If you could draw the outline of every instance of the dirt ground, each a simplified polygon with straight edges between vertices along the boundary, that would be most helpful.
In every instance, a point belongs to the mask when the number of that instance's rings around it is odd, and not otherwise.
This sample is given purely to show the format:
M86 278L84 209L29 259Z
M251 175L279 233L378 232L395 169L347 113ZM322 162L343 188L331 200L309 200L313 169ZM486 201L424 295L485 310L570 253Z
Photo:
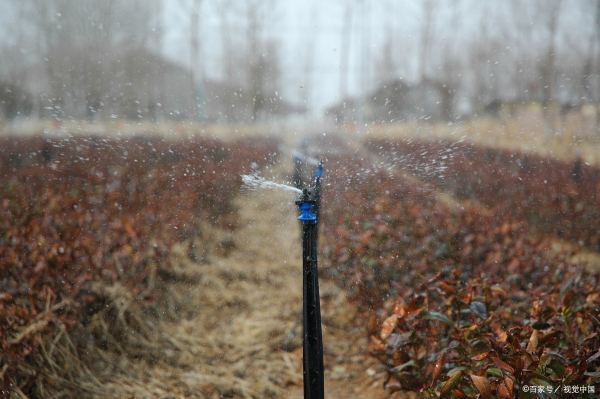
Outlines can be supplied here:
M215 233L206 242L217 240L226 251L215 251L203 262L188 261L181 268L197 276L199 283L181 289L191 316L175 322L162 322L155 326L156 334L165 337L178 350L176 355L165 349L164 356L151 366L144 359L121 358L118 373L111 374L108 382L104 382L96 397L168 398L302 398L302 361L301 325L302 275L298 224L292 193L256 191L241 195L237 202L240 215L240 226L232 234ZM390 397L383 389L382 368L366 354L366 333L357 322L355 309L332 282L322 279L321 287L327 398L379 398Z

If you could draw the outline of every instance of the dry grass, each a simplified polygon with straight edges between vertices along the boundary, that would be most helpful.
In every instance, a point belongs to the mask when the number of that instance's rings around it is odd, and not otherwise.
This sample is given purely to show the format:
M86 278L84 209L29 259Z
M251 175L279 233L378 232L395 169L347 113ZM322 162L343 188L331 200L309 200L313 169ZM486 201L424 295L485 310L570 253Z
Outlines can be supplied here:
M22 136L27 135L36 135L42 133L51 136L83 136L96 135L110 137L126 137L139 135L152 136L161 136L169 138L183 138L195 136L211 137L227 141L246 137L278 135L282 130L282 124L277 122L252 124L232 123L225 124L184 121L160 121L156 122L144 121L136 122L116 119L111 121L100 121L92 122L76 120L55 121L51 120L23 120L8 124L0 122L0 135L18 134Z
M282 234L275 239L270 226L277 226L285 216L278 202L266 204L247 197L240 208L243 227L234 234L235 250L227 257L213 257L208 264L201 265L190 263L187 267L198 268L201 278L199 284L189 290L187 301L195 307L194 315L190 318L162 326L167 334L180 343L183 349L174 365L162 362L151 368L115 375L107 386L121 396L144 397L230 397L255 398L282 397L283 387L298 384L300 375L295 354L282 351L283 347L294 348L299 345L297 331L298 289L294 273L300 271L291 260L298 256L293 235L298 231L276 230ZM257 223L257 214L263 219Z
M155 363L158 358L172 358L182 350L180 343L156 327L174 319L179 319L181 306L172 307L172 303L181 304L185 303L180 289L169 282L157 279L155 289L162 292L163 302L157 304L156 311L149 315L146 309L132 293L120 284L109 286L95 284L91 290L104 300L105 306L82 325L68 332L62 324L53 322L51 329L45 331L42 337L40 355L32 359L31 363L21 365L21 374L31 375L35 382L35 386L26 388L27 392L35 397L54 398L69 398L75 396L106 396L105 383L106 376L116 372L127 359L137 359L147 364ZM70 304L62 302L45 314L40 314L39 319L49 324L52 320L52 315L60 310L68 310ZM13 397L28 397L20 388L16 388Z

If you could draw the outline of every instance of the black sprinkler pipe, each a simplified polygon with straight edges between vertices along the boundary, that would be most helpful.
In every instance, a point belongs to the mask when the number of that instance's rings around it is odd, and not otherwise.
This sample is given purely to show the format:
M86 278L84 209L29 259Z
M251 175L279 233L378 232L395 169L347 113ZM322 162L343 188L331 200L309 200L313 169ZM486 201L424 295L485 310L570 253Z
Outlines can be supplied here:
M317 202L315 197L316 191L310 192L304 188L302 195L296 202L300 212L298 219L302 223L303 269L303 359L304 399L324 399L324 391L323 345L321 323L320 300L318 278L317 255L318 220L317 214L315 214Z

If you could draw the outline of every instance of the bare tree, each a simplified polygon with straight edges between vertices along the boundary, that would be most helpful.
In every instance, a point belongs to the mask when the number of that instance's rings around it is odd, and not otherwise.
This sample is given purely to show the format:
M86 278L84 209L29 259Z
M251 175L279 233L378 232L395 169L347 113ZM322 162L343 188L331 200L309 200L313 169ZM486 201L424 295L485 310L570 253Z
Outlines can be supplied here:
M589 39L588 49L583 74L583 85L586 99L590 102L595 103L595 123L596 135L600 135L600 0L596 0L592 3L594 16L594 27Z
M591 55L595 53L596 62L596 66L591 68L591 69L595 71L596 79L596 95L592 97L596 103L596 132L599 137L600 135L600 0L596 0L596 16L595 20L594 29L596 39L594 42L594 49L590 51Z
M559 28L559 20L561 9L562 0L544 0L539 3L538 10L543 15L547 38L547 46L546 53L539 69L542 86L542 103L544 110L544 114L547 125L550 129L546 131L555 130L556 108L555 104L556 100L556 60L557 44Z
M264 111L268 111L267 106L278 100L279 78L279 56L276 42L266 37L266 27L265 23L273 7L272 1L256 0L246 0L245 7L247 51L246 56L248 61L247 72L247 92L251 106L251 120L256 122Z
M518 0L513 0L507 4L510 20L507 40L511 49L511 63L515 66L508 71L511 77L511 85L514 91L514 95L513 99L522 102L537 99L538 95L536 91L538 87L535 68L536 46L534 42L535 24L535 3Z
M460 7L461 3L459 0L455 0L453 4L446 28L450 30L446 37L446 42L443 47L439 52L441 56L441 60L437 83L440 87L441 99L441 110L443 117L447 120L452 120L455 116L455 97L460 85L461 71L465 68L456 46L460 36Z
M224 73L223 76L224 80L231 81L234 77L233 66L234 68L233 51L233 46L232 29L230 21L230 11L234 5L232 0L221 0L216 3L217 9L217 14L219 19L221 46L221 62Z
M23 0L22 5L26 7L27 15L20 23L27 26L20 28L31 33L29 47L32 53L38 54L38 59L29 65L25 64L21 68L29 69L44 65L45 71L34 70L29 83L39 99L41 108L46 115L58 117L65 116L95 118L100 116L108 102L130 102L133 110L131 114L140 115L146 106L139 103L137 96L129 93L130 87L124 84L115 89L116 82L122 77L114 73L119 67L121 56L137 49L150 47L152 35L152 25L156 20L152 18L151 9L159 0L131 0L126 2L121 0L106 0L102 2L91 0L80 0L76 2L65 0ZM42 76L46 84L41 84Z
M385 84L390 82L397 77L397 65L396 60L397 38L394 30L395 22L395 12L394 4L390 3L385 6L389 7L388 14L385 18L385 25L384 23L385 34L383 44L381 49L380 58L377 63L376 70L377 78Z
M345 4L343 22L341 33L340 62L340 86L339 90L342 101L348 96L348 78L349 58L352 34L353 6L353 0L346 0Z
M310 109L312 100L312 84L315 53L317 42L317 29L313 28L306 36L305 64L304 65L304 102L306 109ZM318 15L316 6L312 6L310 21L318 21Z
M428 60L432 38L432 29L435 13L436 5L433 0L423 0L422 5L422 15L420 39L418 77L421 82L427 79Z
M198 96L198 92L200 89L200 85L204 78L204 72L198 73L198 69L202 64L200 60L200 48L199 31L202 0L178 0L181 7L189 16L189 60L190 70L191 100L192 108L191 112L192 118L196 119L199 118L200 106L200 100Z
M479 27L477 36L471 38L467 45L469 52L469 65L472 82L472 103L478 104L477 108L481 108L481 105L486 105L497 99L497 92L495 92L493 86L494 80L490 78L491 71L490 67L493 58L494 52L498 50L496 43L489 28L491 19L490 15L491 11L489 3L482 3L478 11L481 13Z

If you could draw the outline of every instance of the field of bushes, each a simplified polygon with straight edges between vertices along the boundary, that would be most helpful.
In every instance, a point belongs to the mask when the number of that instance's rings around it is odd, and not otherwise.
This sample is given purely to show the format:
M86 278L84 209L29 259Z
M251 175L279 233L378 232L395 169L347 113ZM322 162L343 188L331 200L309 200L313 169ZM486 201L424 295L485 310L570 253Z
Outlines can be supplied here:
M372 158L350 153L329 158L327 163L332 174L324 199L325 272L346 288L365 313L365 322L370 338L369 351L381 361L388 373L385 384L389 391L415 391L431 397L487 397L510 398L523 394L524 386L551 386L558 391L541 396L560 396L564 386L594 386L600 379L600 300L598 275L587 271L572 262L574 248L580 246L598 252L600 170L580 162L562 162L535 156L462 144L385 140L366 143L380 166L374 168ZM440 200L439 192L451 193L456 199L452 202ZM554 245L556 237L574 243L574 247Z
M377 358L385 372L384 384L388 392L417 392L425 397L514 398L528 386L558 388L544 397L559 397L566 386L597 387L600 379L600 299L598 271L575 260L578 252L597 254L600 250L600 169L581 160L557 160L536 155L457 142L375 139L353 147L342 137L322 137L311 143L321 149L327 170L322 209L322 274L341 285L364 317L356 319L370 337L364 351ZM144 343L157 335L152 320L183 316L184 310L172 297L166 282L183 279L175 252L201 265L211 243L205 228L235 229L239 224L234 200L240 192L241 174L272 164L281 156L276 142L269 139L239 139L229 142L199 137L174 139L151 137L110 138L97 136L61 137L4 137L0 141L0 374L2 393L17 392L24 397L53 396L59 389L78 393L82 388L68 385L78 378L95 378L89 357L109 368L113 359L103 353L121 353L145 359L150 366L154 357L167 357L168 342L157 353Z
M600 168L594 167L579 159L568 162L525 153L481 147L464 143L374 140L369 143L371 150L386 158L408 164L412 173L439 189L449 192L460 199L474 200L482 204L500 217L526 221L531 226L543 232L568 241L581 244L596 252L600 252ZM432 173L428 166L437 163L440 170Z
M277 144L267 139L241 140L227 143L211 139L198 138L171 140L161 138L133 137L124 139L99 137L57 138L28 137L3 137L0 141L0 302L0 385L4 394L17 391L32 397L42 396L54 383L61 384L59 371L53 380L47 373L54 367L40 367L42 362L53 364L52 341L62 334L87 335L85 339L77 340L78 352L85 353L92 346L105 350L119 351L119 342L135 352L136 340L122 341L134 329L140 334L150 334L133 315L127 313L112 294L117 287L133 296L137 306L151 317L158 317L165 292L160 287L160 280L174 278L171 252L176 245L185 246L189 258L201 257L207 242L201 239L203 226L216 225L228 230L236 227L236 211L232 201L238 195L241 182L240 176L255 161L257 167L273 161ZM99 318L104 321L105 329L100 331L85 328ZM139 348L138 355L144 355L144 348Z

